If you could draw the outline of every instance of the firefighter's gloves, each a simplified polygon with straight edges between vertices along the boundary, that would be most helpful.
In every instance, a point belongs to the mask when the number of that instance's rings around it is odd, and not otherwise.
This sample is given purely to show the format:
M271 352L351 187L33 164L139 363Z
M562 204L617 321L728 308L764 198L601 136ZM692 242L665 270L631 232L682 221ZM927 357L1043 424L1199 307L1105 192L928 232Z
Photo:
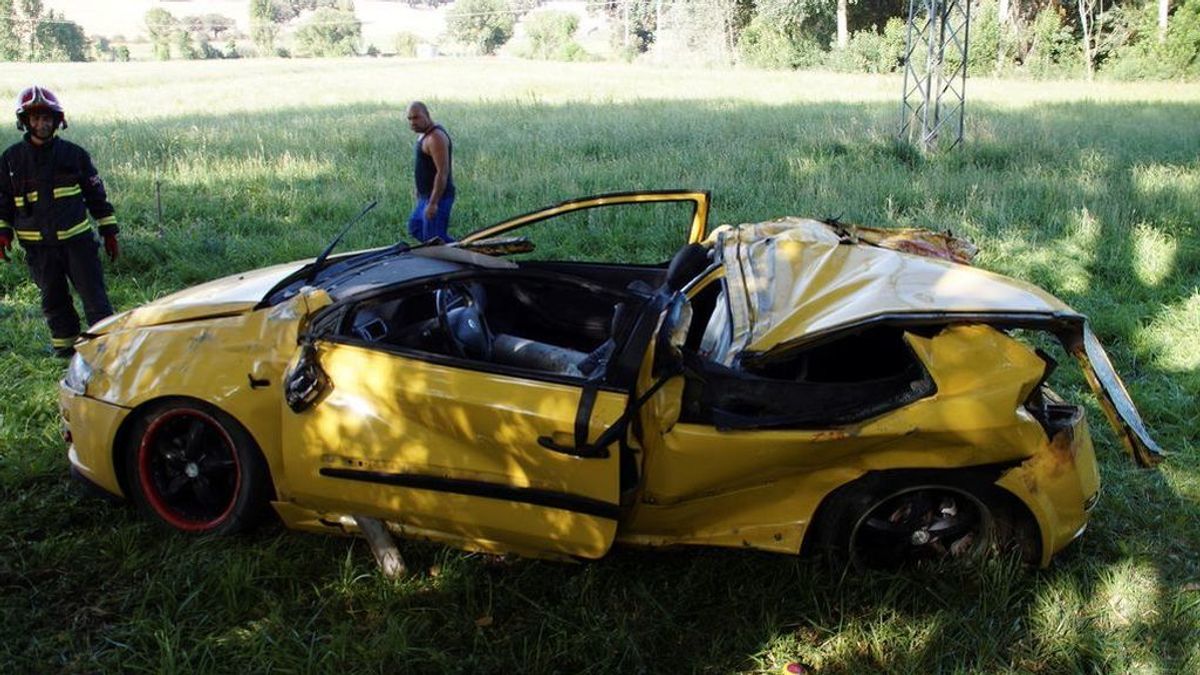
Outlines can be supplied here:
M119 246L116 234L107 234L103 236L104 242L104 248L111 262L115 262L119 255Z
M0 234L0 260L4 260L6 262L12 262L8 256L8 252L12 250L12 238L6 234Z

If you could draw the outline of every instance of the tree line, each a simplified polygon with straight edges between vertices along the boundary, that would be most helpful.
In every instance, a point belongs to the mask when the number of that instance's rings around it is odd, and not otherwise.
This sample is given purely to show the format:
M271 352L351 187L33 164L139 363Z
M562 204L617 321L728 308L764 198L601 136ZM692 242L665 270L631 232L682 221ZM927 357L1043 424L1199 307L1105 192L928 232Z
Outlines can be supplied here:
M580 15L542 7L544 0L397 0L413 7L446 9L446 38L480 54L493 54L510 42L520 21L526 40L508 51L529 58L572 60L610 58L667 62L740 63L758 67L786 69L815 68L863 72L893 72L903 67L907 36L908 0L587 0L587 11L609 26L610 44L603 54L585 50L577 40ZM957 0L970 5L971 19L968 71L975 75L1023 74L1038 77L1090 77L1097 73L1123 78L1194 78L1200 76L1200 0ZM239 35L233 20L217 14L177 17L160 6L145 13L144 22L156 59L235 58L241 56L238 39L248 37L257 56L327 56L379 55L378 47L362 44L362 27L352 0L249 0L250 36ZM80 27L36 0L0 0L0 60L51 60L128 59L128 50L103 38L88 39ZM392 52L411 57L423 39L409 32L396 33Z
M88 61L90 44L82 28L59 13L46 9L40 0L0 0L0 61Z

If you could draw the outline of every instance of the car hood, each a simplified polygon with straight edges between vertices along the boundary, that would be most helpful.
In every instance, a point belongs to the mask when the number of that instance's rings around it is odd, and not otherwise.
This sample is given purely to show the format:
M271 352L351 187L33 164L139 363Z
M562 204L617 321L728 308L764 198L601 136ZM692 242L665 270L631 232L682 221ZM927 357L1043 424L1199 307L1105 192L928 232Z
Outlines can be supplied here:
M717 228L707 239L725 265L730 326L729 357L746 353L763 353L782 345L798 345L843 327L879 317L940 313L985 315L1011 313L1080 316L1063 302L1033 285L952 261L872 245L847 237L845 229L809 219L784 218L769 222Z
M151 326L246 313L257 306L268 292L285 278L310 262L306 260L272 266L218 279L176 292L134 309L105 319L92 326L87 332L91 335L100 335L123 329Z

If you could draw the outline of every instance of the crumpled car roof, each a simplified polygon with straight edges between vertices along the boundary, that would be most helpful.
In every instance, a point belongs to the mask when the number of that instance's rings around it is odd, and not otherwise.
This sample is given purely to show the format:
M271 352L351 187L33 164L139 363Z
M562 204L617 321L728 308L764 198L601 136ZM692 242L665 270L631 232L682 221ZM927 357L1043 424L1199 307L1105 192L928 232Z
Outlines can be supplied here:
M761 223L720 226L705 241L725 267L730 338L728 357L744 352L763 353L781 344L802 342L806 336L818 335L879 316L938 312L981 314L1017 312L1076 314L1068 305L1032 284L935 257L905 252L903 245L874 246L865 238L849 236L847 228L808 219L789 217Z

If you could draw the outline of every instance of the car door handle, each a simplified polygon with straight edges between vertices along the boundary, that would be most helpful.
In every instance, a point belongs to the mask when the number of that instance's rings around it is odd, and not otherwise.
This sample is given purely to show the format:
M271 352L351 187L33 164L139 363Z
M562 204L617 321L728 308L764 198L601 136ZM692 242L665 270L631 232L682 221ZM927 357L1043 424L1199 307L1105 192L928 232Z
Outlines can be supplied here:
M557 437L571 437L572 435L565 432L556 432L551 436L541 436L536 440L540 446L549 450L575 457L586 458L606 458L610 456L609 450L605 447L598 447L591 445L585 445L579 448L573 445L561 443L556 440Z

